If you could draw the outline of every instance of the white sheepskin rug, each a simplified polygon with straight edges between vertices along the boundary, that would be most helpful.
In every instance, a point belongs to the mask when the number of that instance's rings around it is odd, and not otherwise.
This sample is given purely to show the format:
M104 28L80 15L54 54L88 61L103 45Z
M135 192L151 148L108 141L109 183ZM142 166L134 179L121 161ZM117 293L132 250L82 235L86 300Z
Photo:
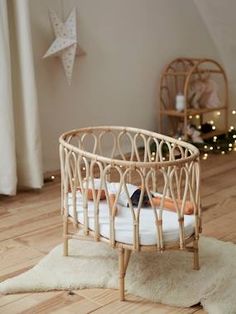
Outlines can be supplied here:
M187 252L173 251L161 253L136 253L131 255L126 277L126 290L130 293L152 301L175 306L188 307L200 302L206 311L213 314L223 314L236 313L236 245L211 238L201 237L200 242L200 263L201 267L199 271L192 270L193 254ZM0 293L5 294L23 292L33 292L55 290L61 290L89 288L118 288L118 252L102 242L70 240L69 245L69 257L62 257L62 245L57 246L34 267L23 274L0 283Z

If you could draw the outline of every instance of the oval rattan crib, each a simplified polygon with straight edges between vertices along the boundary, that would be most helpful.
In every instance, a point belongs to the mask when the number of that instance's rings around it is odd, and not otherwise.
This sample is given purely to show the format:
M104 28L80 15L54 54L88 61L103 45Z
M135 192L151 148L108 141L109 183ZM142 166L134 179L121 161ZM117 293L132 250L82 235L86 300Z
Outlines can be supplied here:
M124 279L130 256L132 251L163 251L169 249L178 249L193 252L193 269L199 269L198 245L199 234L201 230L201 216L199 186L199 150L191 144L149 131L127 127L92 127L69 131L61 135L60 139L61 185L64 246L64 255L68 256L68 240L72 238L101 240L106 242L113 248L119 248L119 273L120 299L124 301ZM129 192L130 187L136 187L139 192L137 203L133 204L133 194ZM191 204L191 213L186 215L186 204ZM111 193L110 186L116 186L116 191ZM122 194L125 200L124 204L120 200ZM73 228L68 228L71 221Z

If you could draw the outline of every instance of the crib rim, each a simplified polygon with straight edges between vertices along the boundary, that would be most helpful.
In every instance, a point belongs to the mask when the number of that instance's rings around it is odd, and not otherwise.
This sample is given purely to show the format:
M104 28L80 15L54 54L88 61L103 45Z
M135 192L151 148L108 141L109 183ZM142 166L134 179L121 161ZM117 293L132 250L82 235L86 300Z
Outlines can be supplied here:
M113 165L123 166L127 165L137 167L151 167L149 168L158 167L177 166L194 161L198 161L200 154L199 149L195 146L187 142L180 140L155 132L139 128L119 126L95 126L91 127L87 127L75 129L70 130L61 134L59 138L59 143L64 147L68 149L73 152L77 153L85 157L102 162L109 163ZM134 132L157 138L157 139L169 141L171 143L179 145L190 150L191 150L191 155L183 158L170 161L150 161L146 162L142 161L136 161L122 160L115 158L111 158L89 152L85 150L80 149L66 141L66 137L75 135L84 132L91 133L96 130L107 131L109 132L116 131Z

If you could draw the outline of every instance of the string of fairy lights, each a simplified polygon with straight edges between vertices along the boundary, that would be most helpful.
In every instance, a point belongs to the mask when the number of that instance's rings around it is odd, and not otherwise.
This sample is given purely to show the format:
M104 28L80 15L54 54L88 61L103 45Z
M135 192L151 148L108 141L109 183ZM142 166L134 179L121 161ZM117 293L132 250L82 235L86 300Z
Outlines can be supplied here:
M216 128L215 121L213 120L209 120L208 123L212 125L212 130L216 130ZM189 120L193 119L194 117L198 120L200 119L200 115L198 114L194 115L195 116L191 115L188 116ZM216 114L217 116L221 116L221 112L219 111L217 111ZM235 129L235 127L234 126L230 126L229 131ZM236 115L236 110L232 110L232 115ZM201 125L198 125L198 128L201 132L202 127Z
M234 125L230 125L228 132L223 131L217 126L219 121L218 119L222 116L220 111L216 111L215 116L215 120L214 118L200 125L200 118L201 118L199 114L193 115L188 116L190 123L195 123L198 125L194 127L203 134L207 134L207 138L201 143L189 141L194 145L198 147L201 153L202 160L207 160L207 159L211 153L219 154L224 155L232 151L236 151L236 129ZM151 161L156 161L156 145L153 143L151 146ZM163 154L162 161L168 159L168 148L163 145L162 151ZM232 110L231 113L233 117L232 120L236 117L236 110ZM180 140L184 140L182 136L176 138ZM212 132L218 135L209 136Z
M206 139L205 139L203 143L192 143L199 148L202 153L202 159L205 160L208 158L210 153L220 154L224 155L229 152L236 151L236 130L234 125L230 125L227 133L222 132L217 129L217 121L221 115L221 111L216 111L216 122L214 118L201 125L200 123L197 127L197 129L204 134L209 132L216 131L218 132L218 135L214 135ZM190 114L189 118L190 120L195 118L196 120L200 120L200 115L196 114L198 115L192 116ZM236 119L236 110L232 110L231 113L233 118L230 120Z

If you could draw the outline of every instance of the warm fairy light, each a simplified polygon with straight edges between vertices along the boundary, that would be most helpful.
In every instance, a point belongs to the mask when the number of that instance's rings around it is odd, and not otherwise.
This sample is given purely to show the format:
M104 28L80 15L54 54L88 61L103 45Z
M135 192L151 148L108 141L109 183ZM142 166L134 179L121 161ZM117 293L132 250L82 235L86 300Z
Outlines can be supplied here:
M164 157L161 159L164 161L167 159Z
M151 160L154 161L156 159L153 157L151 157Z
M233 130L234 128L234 126L230 126L230 130Z
M85 170L87 168L83 167L82 170Z
M233 138L236 138L236 135L233 135Z
M181 136L180 138L179 136L178 140L182 140Z
M155 156L156 153L154 152L152 152L152 156Z
M197 118L195 119L200 119L200 115L197 114L195 117Z
M210 150L213 150L213 146L210 146Z
M206 145L204 145L204 149L207 149L209 147Z
M211 120L208 122L212 125L214 125L214 121L212 120Z
M217 149L220 149L220 146L217 146Z
M231 147L234 145L231 143L230 142L228 146Z
M219 111L216 113L219 117L221 114L221 112Z
M202 158L204 160L206 160L208 158L208 154L206 153L205 153Z
M225 153L225 151L221 151L221 154L224 155Z
M235 146L233 150L236 151L236 147Z
M54 180L55 178L55 176L53 174L51 177L51 180Z
M214 136L213 139L214 142L218 141L217 140L217 136Z
M232 148L229 148L228 151L232 151Z
M189 115L189 119L192 119L192 115Z
M232 114L235 115L236 114L236 110L232 110Z
M212 127L212 130L215 130L216 128L216 126L214 124Z
M199 124L198 129L201 130L201 125L200 126Z

